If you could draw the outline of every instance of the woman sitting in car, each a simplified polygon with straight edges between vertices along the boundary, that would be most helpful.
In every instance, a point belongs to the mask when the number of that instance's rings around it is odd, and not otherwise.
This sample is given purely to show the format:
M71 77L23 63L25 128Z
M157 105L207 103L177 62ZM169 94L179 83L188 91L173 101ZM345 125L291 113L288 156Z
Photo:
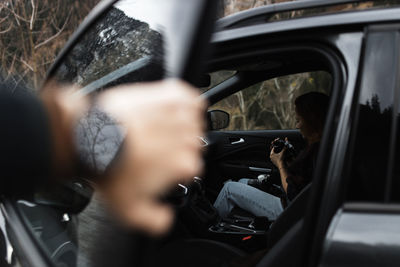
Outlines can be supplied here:
M275 153L275 149L272 148L269 156L272 163L278 168L284 193L282 199L273 195L260 190L248 184L249 179L242 179L238 182L226 182L219 194L214 205L221 217L227 217L233 208L237 206L257 216L264 216L271 220L275 220L285 207L281 203L288 203L296 197L306 185L310 183L312 178L319 146L322 135L327 110L329 103L329 99L327 95L316 92L312 92L299 96L295 101L296 125L307 144L306 148L290 163L285 160L286 146L280 153Z

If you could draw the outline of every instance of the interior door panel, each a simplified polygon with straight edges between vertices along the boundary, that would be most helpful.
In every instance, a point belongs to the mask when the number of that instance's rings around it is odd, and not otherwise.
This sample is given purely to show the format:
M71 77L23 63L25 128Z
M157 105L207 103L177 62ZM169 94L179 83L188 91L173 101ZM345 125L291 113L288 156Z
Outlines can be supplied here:
M238 181L241 178L257 178L258 175L270 173L274 171L275 167L269 159L270 149L270 143L276 138L283 138L287 137L298 152L304 147L304 141L298 130L258 130L256 131L211 131L208 135L209 147L207 155L208 168L207 179L208 188L218 192L225 181L230 180Z

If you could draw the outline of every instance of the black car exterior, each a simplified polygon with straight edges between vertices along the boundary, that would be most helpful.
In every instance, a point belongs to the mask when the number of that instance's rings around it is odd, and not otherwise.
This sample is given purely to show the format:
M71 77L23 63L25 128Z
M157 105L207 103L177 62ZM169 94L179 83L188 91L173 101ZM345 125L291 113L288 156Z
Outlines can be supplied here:
M282 62L287 60L283 71L296 72L287 68L296 68L297 60L302 61L302 55L307 54L307 58L323 58L329 66L333 79L330 110L320 153L321 153L306 214L301 226L295 225L267 255L257 266L300 266L300 262L306 266L394 266L399 262L398 253L400 237L395 225L399 219L398 192L399 175L397 162L399 151L398 125L399 85L399 30L395 22L399 20L399 9L395 8L325 15L264 24L262 20L276 13L274 7L265 7L224 18L219 23L219 30L214 34L213 41L216 51L210 65L219 67L229 60L245 61L252 57L260 57L264 54L275 55L281 53ZM221 98L221 91L206 93L213 104ZM299 7L301 2L279 6L284 10ZM307 7L306 0L303 7Z

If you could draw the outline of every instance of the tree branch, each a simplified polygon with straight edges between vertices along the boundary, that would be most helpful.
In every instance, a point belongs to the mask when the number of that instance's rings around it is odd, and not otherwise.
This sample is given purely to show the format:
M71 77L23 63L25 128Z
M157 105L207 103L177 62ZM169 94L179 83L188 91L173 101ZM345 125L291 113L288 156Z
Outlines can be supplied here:
M34 20L36 16L36 8L34 0L31 0L32 9L32 13L30 21L30 28L31 32L33 30Z
M11 9L7 7L5 8L8 10L13 14L17 22L18 26L21 26L20 20L24 21L25 22L29 22L29 20L28 20L23 17L19 15L15 12L14 7L15 6L11 5L12 7Z
M23 58L20 58L20 61L25 65L32 71L34 71L33 67L29 65L26 61L23 60Z
M3 30L5 31L0 31L0 34L3 34L9 32L12 28L13 25L11 23L8 28L9 29Z
M7 16L1 19L0 20L0 24L7 20L9 16L7 14ZM1 12L1 8L0 10Z
M70 16L71 12L70 12L63 26L62 27L57 33L46 40L38 44L33 48L36 49L48 43L58 37L62 32L65 28L65 26L66 26Z
M15 53L11 64L11 65L8 70L8 75L9 77L12 72L12 70L14 66L16 58L16 54Z

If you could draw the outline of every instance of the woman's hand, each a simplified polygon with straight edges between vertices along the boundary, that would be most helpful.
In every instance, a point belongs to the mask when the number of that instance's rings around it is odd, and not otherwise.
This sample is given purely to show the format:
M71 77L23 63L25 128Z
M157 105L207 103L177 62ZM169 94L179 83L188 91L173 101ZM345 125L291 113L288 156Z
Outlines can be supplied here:
M278 168L279 168L283 167L284 163L284 159L283 161L285 150L286 152L286 146L283 148L281 152L277 153L275 153L273 146L271 146L272 148L270 152L270 159L273 164ZM272 144L276 141L280 139L278 138L276 138L272 143ZM288 140L286 137L285 139L286 143Z
M288 172L285 167L284 160L284 154L287 149L285 145L284 147L280 153L275 153L274 148L271 149L270 155L270 159L271 161L279 170L282 186L285 192L287 192L287 187L288 185L286 180L288 176ZM272 143L279 139L280 138L276 138ZM289 139L285 138L285 141L288 142L288 140Z
M273 164L278 168L282 167L283 165L283 157L285 150L286 152L286 146L285 149L284 147L280 153L275 153L273 148L271 151L270 154L270 159Z

